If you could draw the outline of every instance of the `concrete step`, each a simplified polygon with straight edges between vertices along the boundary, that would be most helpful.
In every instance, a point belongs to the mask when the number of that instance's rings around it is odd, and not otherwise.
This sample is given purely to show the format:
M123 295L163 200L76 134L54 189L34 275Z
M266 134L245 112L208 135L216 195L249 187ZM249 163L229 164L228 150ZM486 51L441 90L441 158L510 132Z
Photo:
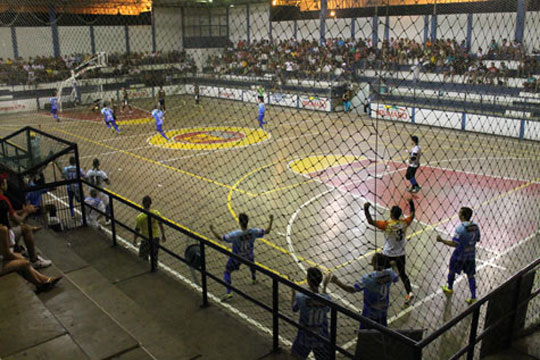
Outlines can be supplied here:
M16 273L12 273L0 277L0 359L17 354L40 344L46 343L56 338L61 337L67 334L66 329L59 323L55 317L40 300L34 292L31 286L20 276Z

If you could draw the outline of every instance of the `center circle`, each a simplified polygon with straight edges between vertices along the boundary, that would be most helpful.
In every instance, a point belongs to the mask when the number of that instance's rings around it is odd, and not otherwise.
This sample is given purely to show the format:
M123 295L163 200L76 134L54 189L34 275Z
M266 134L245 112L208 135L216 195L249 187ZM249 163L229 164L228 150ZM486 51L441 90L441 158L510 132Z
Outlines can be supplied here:
M270 138L270 134L261 129L255 129L244 127L216 126L214 127L200 127L188 128L166 131L165 134L170 140L166 140L161 134L156 134L148 139L149 143L155 146L171 149L188 150L205 150L226 149L244 147L266 141Z
M179 142L187 144L212 144L223 143L227 142L238 141L242 139L246 136L244 133L232 131L211 130L209 131L202 131L190 132L177 135L173 137L174 142Z

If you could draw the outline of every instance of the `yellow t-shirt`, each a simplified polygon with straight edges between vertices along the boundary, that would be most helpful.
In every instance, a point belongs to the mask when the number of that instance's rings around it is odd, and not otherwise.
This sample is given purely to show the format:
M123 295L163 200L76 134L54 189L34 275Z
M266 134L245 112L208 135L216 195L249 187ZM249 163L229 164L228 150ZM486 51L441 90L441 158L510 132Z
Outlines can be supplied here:
M142 213L137 216L136 221L136 227L144 237L148 238L149 237L148 230L148 218L146 214ZM158 224L158 220L152 219L152 235L154 239L160 237L160 232ZM162 216L158 210L150 210L150 212L158 216Z

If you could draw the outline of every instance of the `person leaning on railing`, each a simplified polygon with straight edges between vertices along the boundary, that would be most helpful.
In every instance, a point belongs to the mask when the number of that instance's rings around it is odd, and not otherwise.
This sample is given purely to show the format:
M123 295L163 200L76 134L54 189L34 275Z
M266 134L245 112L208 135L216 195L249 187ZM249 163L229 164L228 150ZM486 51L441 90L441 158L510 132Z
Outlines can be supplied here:
M13 252L12 243L10 244L8 227L0 224L0 276L13 272L17 272L29 282L36 286L36 292L38 293L50 290L62 279L62 276L50 277L42 274L33 268L30 263L20 254Z

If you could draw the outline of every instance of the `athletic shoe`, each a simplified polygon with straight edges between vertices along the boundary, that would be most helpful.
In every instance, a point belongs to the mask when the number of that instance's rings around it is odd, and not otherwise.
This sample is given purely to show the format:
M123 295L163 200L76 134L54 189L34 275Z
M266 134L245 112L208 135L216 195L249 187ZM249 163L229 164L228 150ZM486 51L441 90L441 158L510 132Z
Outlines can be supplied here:
M408 294L405 297L405 304L408 305L411 303L414 298L414 294L412 292Z
M466 303L470 305L474 304L477 300L477 298L468 298L466 301Z
M105 225L110 225L111 223L111 219L106 219L105 221Z
M52 265L52 261L51 260L47 260L38 255L37 258L38 259L34 262L32 262L32 266L36 269L39 269L47 267Z
M453 293L453 289L451 289L446 285L444 285L441 287L443 292L448 295L452 295Z
M410 187L412 188L407 188L406 191L410 192L414 192L414 187Z
M412 193L417 193L419 192L421 188L420 186L415 186L417 187L413 187L411 190Z
M233 295L232 293L228 293L226 294L221 298L221 302L226 302L231 299L232 299Z

